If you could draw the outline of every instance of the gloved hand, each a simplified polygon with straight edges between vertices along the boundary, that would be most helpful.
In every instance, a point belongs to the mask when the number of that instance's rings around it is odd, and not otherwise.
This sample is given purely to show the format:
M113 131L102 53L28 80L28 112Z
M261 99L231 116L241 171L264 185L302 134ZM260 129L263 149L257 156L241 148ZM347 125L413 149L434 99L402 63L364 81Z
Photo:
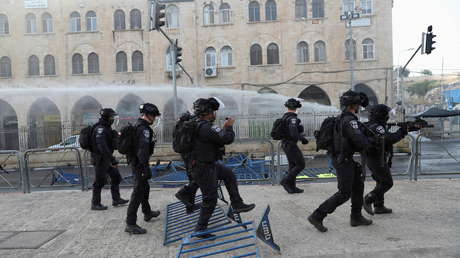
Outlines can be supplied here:
M302 138L301 141L302 144L305 145L309 143L309 142L306 138Z

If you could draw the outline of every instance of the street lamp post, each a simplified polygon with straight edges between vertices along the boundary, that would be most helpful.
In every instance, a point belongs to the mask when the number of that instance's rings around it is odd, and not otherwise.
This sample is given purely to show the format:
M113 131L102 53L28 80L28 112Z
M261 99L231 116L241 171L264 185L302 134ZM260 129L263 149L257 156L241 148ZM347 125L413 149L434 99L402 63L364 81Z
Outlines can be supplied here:
M351 88L354 92L356 90L354 81L355 81L354 75L355 65L354 58L355 52L354 54L353 35L353 31L352 20L360 18L360 14L358 12L350 11L346 11L348 12L344 12L344 14L340 16L340 19L346 21L346 24L348 24L348 32L349 42L348 47L349 47L350 77L350 82Z

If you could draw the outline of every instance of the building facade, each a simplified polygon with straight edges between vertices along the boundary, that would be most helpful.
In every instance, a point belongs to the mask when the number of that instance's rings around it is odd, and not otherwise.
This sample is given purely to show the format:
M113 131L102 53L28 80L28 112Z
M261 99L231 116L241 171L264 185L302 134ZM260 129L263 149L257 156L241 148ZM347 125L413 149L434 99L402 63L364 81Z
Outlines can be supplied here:
M261 93L278 93L328 105L338 105L338 97L350 87L349 60L353 51L355 62L355 83L357 90L366 92L374 102L388 102L392 92L392 0L243 0L208 1L200 0L162 0L166 7L167 25L163 28L171 38L177 39L183 50L183 65L194 79L193 86L183 71L178 71L178 85L189 87L207 87L257 91ZM150 5L148 0L113 0L101 1L79 0L72 1L56 0L2 0L0 7L0 89L32 87L115 87L119 85L143 86L148 85L166 85L172 83L169 44L157 31L150 31ZM31 123L30 112L35 100L33 95L26 103L0 97L1 110L13 110L15 114L10 113L0 118L0 131L16 115L20 127ZM340 17L347 10L360 11L361 17L353 22L353 41L348 40L348 29ZM82 99L69 99L63 104L55 104L60 114L60 121L71 120L73 107ZM114 102L101 96L96 101L104 106ZM125 96L120 96L115 102L121 102ZM60 102L47 97L51 103Z

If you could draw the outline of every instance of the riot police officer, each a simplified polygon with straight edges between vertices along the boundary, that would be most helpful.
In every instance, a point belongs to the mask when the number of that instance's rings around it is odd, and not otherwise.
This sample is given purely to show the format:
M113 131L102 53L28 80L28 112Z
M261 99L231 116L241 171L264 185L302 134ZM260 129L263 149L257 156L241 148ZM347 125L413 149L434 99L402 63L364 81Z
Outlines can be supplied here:
M101 191L106 183L107 176L110 176L111 182L111 192L113 203L112 201L113 206L117 206L125 204L129 201L120 197L119 185L122 179L117 167L118 162L113 155L113 153L116 148L117 134L111 127L117 114L112 108L105 108L100 110L100 119L94 126L92 132L92 141L94 144L91 154L92 160L95 170L95 180L93 184L92 204L91 207L92 210L106 210L108 207L101 204Z
M333 213L336 208L344 203L351 198L352 204L350 222L351 226L369 225L373 222L362 216L363 195L364 189L364 177L361 165L353 160L353 156L355 152L359 152L365 149L370 145L373 144L372 139L364 135L360 124L356 115L360 106L367 107L368 101L366 94L360 94L350 90L344 93L340 98L340 103L343 111L336 121L333 138L334 140L334 152L330 154L332 155L333 165L337 172L338 190L336 193L320 205L308 218L309 222L313 225L321 232L326 232L327 228L323 224L323 219L329 214Z
M301 124L301 120L297 116L297 109L302 108L301 102L293 98L286 100L285 107L289 110L282 116L282 121L284 122L285 134L281 142L281 146L287 157L289 166L289 170L280 183L287 192L291 194L304 192L304 190L296 187L296 177L305 167L305 162L303 154L296 143L300 141L304 144L308 144L308 141L305 136L304 132L304 128Z
M135 181L134 182L134 187L128 207L125 232L132 234L145 234L147 231L136 224L137 218L137 213L139 206L142 206L142 211L144 215L144 221L149 222L152 218L160 216L160 211L152 211L149 202L149 197L150 187L148 180L152 177L152 173L150 169L149 162L150 157L153 153L155 144L154 133L150 126L155 122L156 118L161 115L157 107L153 104L149 103L145 103L140 106L140 110L141 116L138 120L135 126L135 133L136 145L135 154L126 156L132 168Z
M237 181L233 171L218 162L222 157L224 153L224 146L230 144L234 141L235 134L233 130L234 119L228 118L221 129L213 124L216 118L216 99L199 99L194 104L194 112L199 118L197 128L197 132L196 141L192 151L192 174L193 180L197 182L202 192L203 198L200 215L195 231L202 231L206 229L213 212L217 203L218 195L217 189L218 187L218 180L223 180L229 193L232 207L236 213L243 212L247 212L255 208L254 204L245 204L240 195L238 189ZM212 234L204 234L199 237L204 238L212 237Z
M364 209L371 214L381 214L392 213L392 210L384 206L384 194L393 187L393 182L390 167L393 145L403 139L407 134L408 128L403 126L394 133L389 132L387 125L391 108L381 103L370 108L369 122L365 123L371 132L383 138L383 143L370 148L366 153L366 163L372 173L372 177L376 182L375 188L365 196L364 205Z

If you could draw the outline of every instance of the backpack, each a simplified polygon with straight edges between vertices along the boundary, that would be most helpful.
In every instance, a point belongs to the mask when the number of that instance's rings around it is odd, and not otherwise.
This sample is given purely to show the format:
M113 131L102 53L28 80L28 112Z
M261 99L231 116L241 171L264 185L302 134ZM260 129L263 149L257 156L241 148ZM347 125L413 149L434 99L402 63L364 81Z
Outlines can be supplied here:
M273 124L273 126L270 134L273 140L281 140L284 138L285 132L285 120L282 116L282 118L278 118Z
M120 134L118 140L118 152L121 154L127 155L131 156L135 154L136 150L136 131L137 127L129 123L129 124L121 129Z
M317 150L315 151L324 150L325 150L331 153L334 153L334 133L336 122L338 121L338 117L327 117L322 123L320 127L320 129L315 131L314 134L316 140Z
M196 120L188 113L184 113L181 117L175 126L173 133L173 150L177 153L184 154L188 154L192 152L194 144L195 135L198 125Z
M94 125L89 125L81 130L80 132L79 139L79 144L81 148L88 151L92 151L92 137Z

